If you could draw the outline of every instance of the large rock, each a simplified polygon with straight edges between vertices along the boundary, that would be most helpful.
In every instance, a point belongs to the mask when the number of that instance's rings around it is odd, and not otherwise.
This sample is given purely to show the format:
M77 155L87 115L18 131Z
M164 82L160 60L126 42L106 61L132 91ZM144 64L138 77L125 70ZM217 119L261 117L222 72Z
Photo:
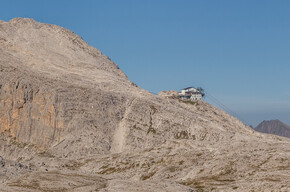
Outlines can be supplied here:
M162 91L157 94L160 96L161 96L169 98L178 98L179 92L177 91L171 90L169 91Z

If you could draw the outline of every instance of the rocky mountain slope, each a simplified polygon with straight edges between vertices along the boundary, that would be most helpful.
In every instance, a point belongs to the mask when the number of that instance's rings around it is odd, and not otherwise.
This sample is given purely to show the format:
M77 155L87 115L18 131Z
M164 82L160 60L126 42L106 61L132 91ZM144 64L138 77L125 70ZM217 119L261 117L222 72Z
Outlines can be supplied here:
M269 121L264 121L259 124L255 129L257 131L264 133L274 134L277 135L290 138L290 126L287 125L279 120L273 120Z
M90 46L74 33L58 26L39 23L31 19L15 18L8 22L0 21L0 174L0 190L5 191L119 191L186 191L262 191L269 190L286 191L290 189L290 139L255 132L237 119L219 109L204 102L190 103L173 98L155 95L134 85L112 61L98 50Z

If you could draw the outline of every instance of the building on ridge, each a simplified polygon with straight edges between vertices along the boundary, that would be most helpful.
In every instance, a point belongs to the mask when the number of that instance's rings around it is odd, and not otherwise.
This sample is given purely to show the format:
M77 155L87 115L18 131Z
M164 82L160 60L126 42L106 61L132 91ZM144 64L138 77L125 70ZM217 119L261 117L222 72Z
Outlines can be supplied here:
M181 99L186 100L194 100L192 101L202 100L203 96L204 96L203 89L201 88L188 87L183 89L182 88L181 92L180 92L178 97Z

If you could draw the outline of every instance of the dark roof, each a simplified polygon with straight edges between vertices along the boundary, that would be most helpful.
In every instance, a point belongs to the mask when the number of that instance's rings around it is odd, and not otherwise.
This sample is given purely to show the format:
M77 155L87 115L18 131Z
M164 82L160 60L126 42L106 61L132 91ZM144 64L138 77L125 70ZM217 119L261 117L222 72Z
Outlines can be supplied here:
M192 88L197 89L193 87L188 87L181 90L184 90Z
M184 94L180 94L180 96L183 95L181 96L185 96L198 95L202 95L202 93L200 92L195 92L189 91L191 92L187 92Z

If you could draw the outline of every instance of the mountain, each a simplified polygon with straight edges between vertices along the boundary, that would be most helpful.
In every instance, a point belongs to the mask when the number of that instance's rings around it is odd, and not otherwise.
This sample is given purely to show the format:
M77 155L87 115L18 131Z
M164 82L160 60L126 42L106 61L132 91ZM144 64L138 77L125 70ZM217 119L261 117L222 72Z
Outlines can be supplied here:
M0 21L0 189L7 192L22 191L85 191L118 192L139 191L144 192L187 191L286 191L290 189L290 141L286 138L256 132L225 112L205 102L200 101L194 104L181 102L178 98L153 94L133 84L116 64L98 50L87 43L80 37L67 29L54 25L39 23L32 19L16 18L8 22Z
M264 121L259 124L255 129L255 130L260 132L265 133L273 134L285 137L289 137L290 139L290 126L287 125L279 120L272 120L268 121Z

